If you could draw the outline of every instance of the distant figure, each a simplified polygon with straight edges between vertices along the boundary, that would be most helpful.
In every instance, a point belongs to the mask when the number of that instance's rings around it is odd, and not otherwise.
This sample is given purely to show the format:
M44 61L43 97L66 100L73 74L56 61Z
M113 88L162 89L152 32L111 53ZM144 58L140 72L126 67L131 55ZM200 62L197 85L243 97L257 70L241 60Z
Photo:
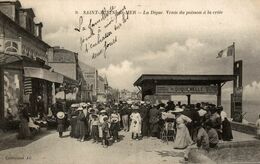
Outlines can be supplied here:
M129 129L129 108L126 104L122 107L121 114L122 118L123 128L124 131L128 131Z
M19 138L17 139L31 139L32 136L28 125L29 119L28 113L26 109L23 105L24 104L20 104L19 107L19 113L20 119L19 132L17 137Z
M57 124L57 130L59 133L59 137L61 138L63 134L65 127L64 128L65 124L65 118L64 120L65 116L64 112L58 112L57 115L57 122L58 126Z
M110 145L109 144L108 138L110 137L109 132L109 130L108 117L103 117L103 122L101 126L102 130L102 143L104 148L106 148Z
M38 114L40 119L42 119L44 116L44 103L41 96L38 96L36 100L36 102L37 114Z
M222 137L223 141L231 141L233 138L232 132L231 125L228 119L225 117L223 122L222 120Z
M259 117L257 121L256 120L257 133L257 138L259 138L260 140L260 114Z
M216 129L212 128L212 126L213 126L211 121L210 121L206 123L206 128L208 133L209 141L209 147L212 148L216 148L219 142L219 137L217 132Z
M160 113L158 109L154 106L150 109L149 114L149 123L150 127L149 125L150 130L149 131L151 136L154 137L158 137L159 135L159 121Z
M94 143L98 142L99 135L98 132L99 134L98 126L99 122L98 117L98 115L94 114L91 115L92 118L91 127L92 125L91 130L91 135L93 140L93 144Z

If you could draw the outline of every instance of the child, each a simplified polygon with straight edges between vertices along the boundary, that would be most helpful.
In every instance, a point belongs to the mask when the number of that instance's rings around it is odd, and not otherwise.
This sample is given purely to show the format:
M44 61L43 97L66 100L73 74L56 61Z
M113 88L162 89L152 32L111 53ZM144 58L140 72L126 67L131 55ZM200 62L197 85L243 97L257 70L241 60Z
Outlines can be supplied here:
M61 138L63 134L64 130L65 119L64 121L65 116L64 112L58 112L57 115L57 121L58 125L57 126L57 130L59 133L59 137Z
M130 116L131 120L130 130L132 133L132 139L140 140L139 139L139 134L141 134L141 117L139 113L138 112L138 108L134 107L133 112Z
M102 136L103 134L102 139L103 147L106 148L109 146L108 137L109 139L109 130L108 117L105 117L103 118L104 122L102 124Z
M111 127L110 127L114 141L114 142L118 142L119 137L118 134L119 129L120 131L120 126L119 124L120 120L120 116L117 111L118 110L113 110L113 112L110 117L111 121Z
M93 144L94 143L98 142L98 136L99 138L98 133L98 125L99 123L98 116L95 114L90 115L92 116L91 127L92 125L91 130L91 135L93 140Z

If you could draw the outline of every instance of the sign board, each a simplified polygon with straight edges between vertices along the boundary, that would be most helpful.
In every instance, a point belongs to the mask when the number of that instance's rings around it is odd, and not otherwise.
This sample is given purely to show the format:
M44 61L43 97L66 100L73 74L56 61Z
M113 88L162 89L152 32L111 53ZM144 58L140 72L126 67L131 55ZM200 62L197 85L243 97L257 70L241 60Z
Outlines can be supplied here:
M200 85L202 86L193 85L195 86L188 85L190 86L178 85L157 85L156 88L156 95L184 95L199 94L203 94L216 95L217 93L217 86L206 86Z

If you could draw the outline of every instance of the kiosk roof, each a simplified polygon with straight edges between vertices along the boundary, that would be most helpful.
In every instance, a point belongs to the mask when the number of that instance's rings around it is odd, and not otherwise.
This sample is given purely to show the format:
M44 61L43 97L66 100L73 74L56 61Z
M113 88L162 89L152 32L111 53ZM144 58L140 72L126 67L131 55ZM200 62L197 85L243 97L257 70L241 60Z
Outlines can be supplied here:
M134 86L141 86L144 84L148 84L167 85L209 85L223 83L229 81L235 80L235 75L183 75L165 74L144 74L140 76L134 84Z

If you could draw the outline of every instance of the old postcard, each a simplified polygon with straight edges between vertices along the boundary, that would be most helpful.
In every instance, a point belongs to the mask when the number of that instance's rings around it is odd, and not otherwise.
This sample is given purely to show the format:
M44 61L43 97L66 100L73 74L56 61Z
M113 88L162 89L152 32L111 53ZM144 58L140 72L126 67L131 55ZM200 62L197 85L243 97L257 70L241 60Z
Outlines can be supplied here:
M35 164L79 164L83 163L96 164L132 164L139 163L143 164L202 163L260 163L260 113L258 109L260 93L260 47L260 1L254 0L164 0L135 0L131 1L119 0L112 1L98 0L0 0L0 164L30 163Z

